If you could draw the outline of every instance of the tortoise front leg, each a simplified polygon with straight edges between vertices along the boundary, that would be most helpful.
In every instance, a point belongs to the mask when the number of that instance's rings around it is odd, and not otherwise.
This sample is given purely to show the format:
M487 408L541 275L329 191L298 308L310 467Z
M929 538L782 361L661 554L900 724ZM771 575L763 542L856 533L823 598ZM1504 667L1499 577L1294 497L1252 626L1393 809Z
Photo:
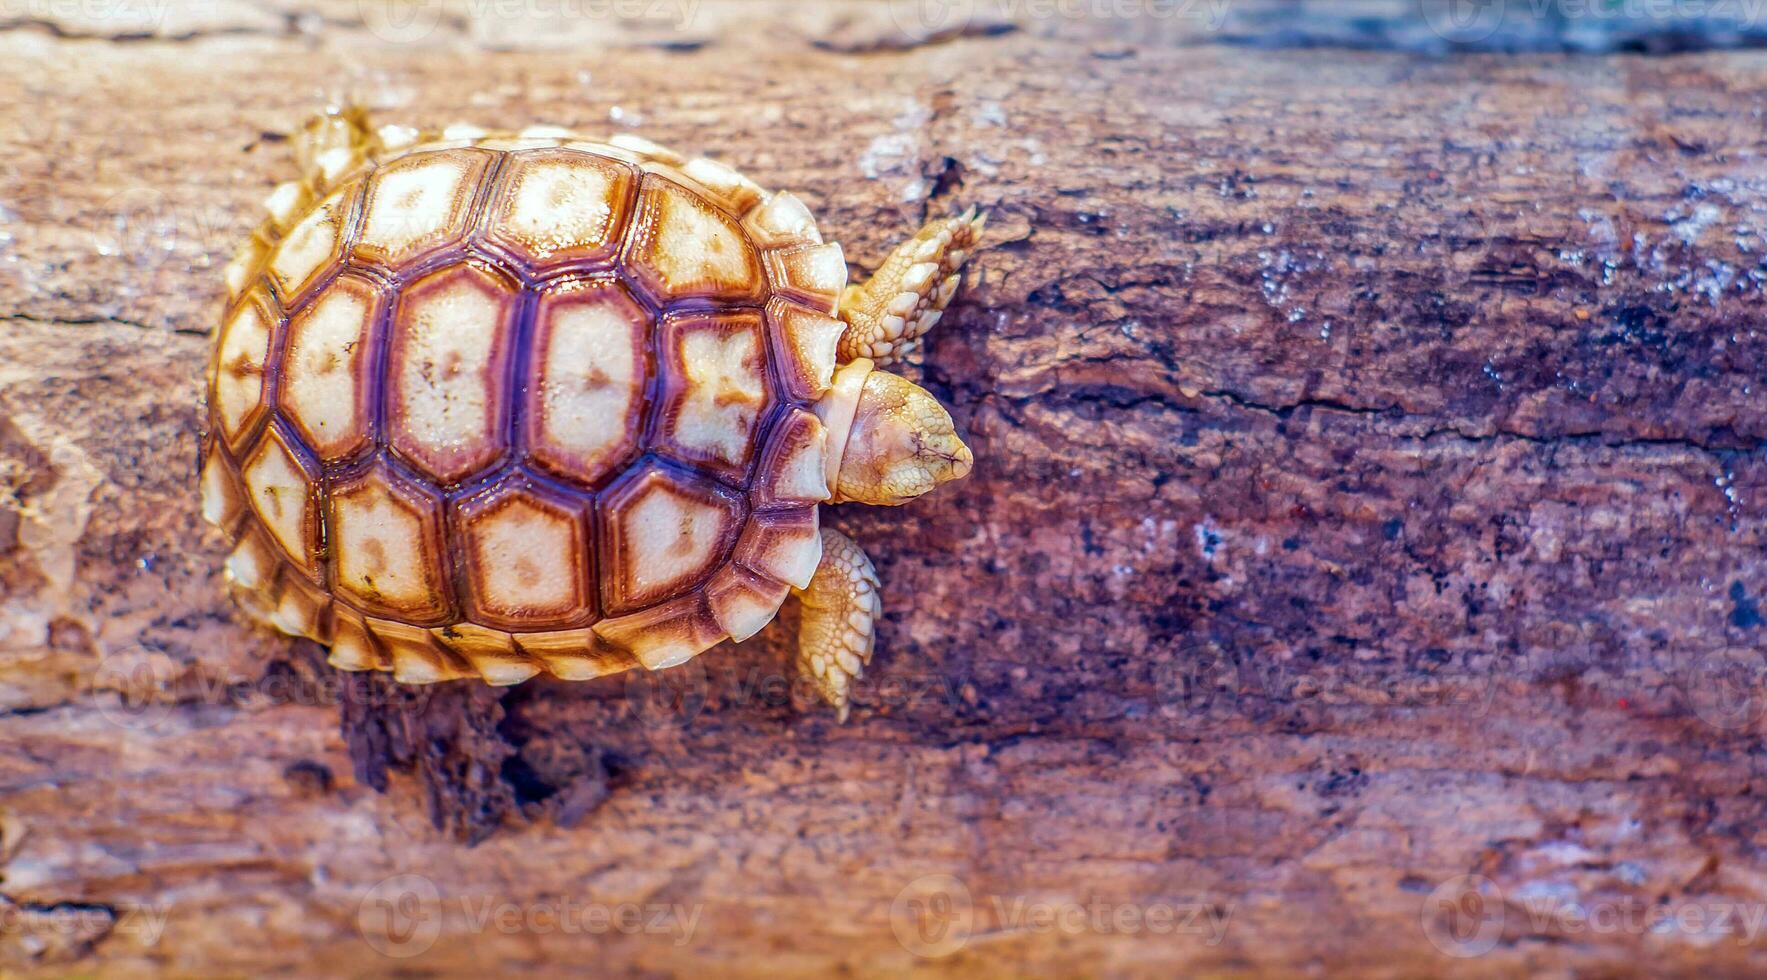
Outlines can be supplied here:
M841 722L848 717L850 690L871 658L876 625L881 615L880 585L873 565L858 544L836 530L822 528L822 558L807 587L797 592L802 609L797 668L815 687L821 697L836 709Z
M959 216L931 221L912 238L898 246L866 283L848 286L840 302L840 315L848 324L838 347L838 359L843 364L865 356L883 366L902 359L940 318L959 285L961 267L974 250L987 220L973 208Z

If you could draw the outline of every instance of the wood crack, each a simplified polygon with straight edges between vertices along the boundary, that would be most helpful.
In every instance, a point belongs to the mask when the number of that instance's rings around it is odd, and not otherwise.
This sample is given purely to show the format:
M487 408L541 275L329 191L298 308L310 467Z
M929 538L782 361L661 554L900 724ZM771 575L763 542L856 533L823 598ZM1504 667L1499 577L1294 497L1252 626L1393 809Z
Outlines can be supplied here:
M211 330L204 328L180 327L157 327L142 321L105 316L63 317L44 317L26 313L0 314L0 322L21 322L44 326L99 326L112 324L151 333L201 337L210 337Z

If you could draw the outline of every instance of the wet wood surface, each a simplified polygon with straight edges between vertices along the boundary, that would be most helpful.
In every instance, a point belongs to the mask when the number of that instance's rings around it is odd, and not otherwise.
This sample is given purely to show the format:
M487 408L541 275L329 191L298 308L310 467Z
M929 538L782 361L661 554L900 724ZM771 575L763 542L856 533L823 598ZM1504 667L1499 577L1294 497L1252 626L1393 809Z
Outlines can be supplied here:
M1760 963L1767 876L1761 854L1767 403L1762 291L1767 234L1767 56L1754 52L1463 55L1269 35L1267 47L1205 17L1003 18L985 4L934 24L905 4L658 6L561 20L535 2L502 10L332 2L300 7L215 0L188 6L26 11L0 33L0 972L221 974L862 975L1734 974ZM723 160L805 199L861 272L925 216L979 203L993 211L981 276L940 324L915 375L950 404L979 461L971 478L901 510L836 507L825 518L870 549L887 590L879 654L844 727L791 684L792 608L757 638L656 677L414 689L333 673L313 646L250 629L220 588L221 542L198 520L195 478L202 365L226 259L291 163L285 135L326 100L361 100L387 120L621 130Z

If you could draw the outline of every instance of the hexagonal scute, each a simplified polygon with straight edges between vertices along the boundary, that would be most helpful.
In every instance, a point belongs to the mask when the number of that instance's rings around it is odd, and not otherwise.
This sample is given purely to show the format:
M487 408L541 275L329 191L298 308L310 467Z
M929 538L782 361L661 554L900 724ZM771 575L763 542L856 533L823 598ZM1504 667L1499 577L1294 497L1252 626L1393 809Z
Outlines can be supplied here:
M228 440L235 443L257 421L263 410L266 369L272 336L279 321L269 313L269 305L262 295L254 295L243 302L223 326L217 344L211 395L211 405L222 430Z
M272 425L265 433L255 451L243 462L241 473L252 509L286 558L308 575L315 575L319 529L317 509L314 503L318 474L310 470L292 449L280 427Z
M626 256L626 268L648 293L664 303L685 298L758 303L766 293L767 285L758 254L737 222L722 210L686 188L653 174L643 178L639 206Z
M590 486L619 468L635 448L642 428L643 393L647 383L647 339L651 328L650 315L615 282L579 282L553 288L541 296L535 316L532 365L524 422L526 443L535 462L547 470Z
M284 415L316 453L328 461L346 457L367 445L371 436L372 399L377 388L371 376L374 327L378 317L379 294L368 280L348 274L339 276L290 321L278 397Z
M603 503L602 587L605 611L616 615L649 606L684 593L713 572L739 532L744 504L739 496L703 477L652 464L634 471L611 491Z
M387 434L392 447L442 483L451 483L487 465L503 453L503 423L508 410L503 386L514 333L517 294L509 283L479 266L462 262L439 271L406 288L392 324L387 371Z
M334 591L366 612L413 624L423 624L446 618L452 606L442 555L441 501L425 489L401 477L382 463L330 490L329 524Z
M594 614L597 601L591 555L588 519L582 507L552 498L518 477L509 479L481 495L456 503L454 518L468 585L469 619L509 630L554 630L587 622Z
M498 179L500 183L487 236L537 270L571 264L588 264L608 259L616 251L629 214L633 169L613 159L563 148L525 151L512 154Z
M390 267L398 266L434 248L459 239L465 234L481 180L493 157L485 151L463 148L410 154L379 169L370 178L364 197L361 233L353 253L361 259Z
M668 318L662 325L658 349L664 381L657 432L658 449L680 460L701 464L732 477L741 478L753 454L755 429L768 401L765 340L761 318L750 311L724 314L688 314Z
M360 184L352 184L333 193L316 205L289 233L276 248L268 264L268 270L279 294L290 303L313 285L323 274L340 261L347 243L345 238Z

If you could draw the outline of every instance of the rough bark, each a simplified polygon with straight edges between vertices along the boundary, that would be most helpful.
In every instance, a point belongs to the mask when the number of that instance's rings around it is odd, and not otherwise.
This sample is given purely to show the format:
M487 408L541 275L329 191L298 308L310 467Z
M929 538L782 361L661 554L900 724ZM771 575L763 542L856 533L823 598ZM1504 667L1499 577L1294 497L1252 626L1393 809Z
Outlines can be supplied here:
M1761 963L1763 648L1767 191L1763 54L1431 57L1280 44L1353 42L1155 18L898 27L899 5L791 10L706 2L687 24L447 15L410 37L371 2L299 8L218 1L154 18L25 16L0 31L0 317L0 971L339 974L522 969L549 974L1018 972L1041 975L1736 973ZM627 127L662 143L717 153L766 185L798 190L863 270L926 214L978 202L994 211L983 275L931 337L921 377L954 408L980 463L969 480L898 511L839 507L827 519L870 549L887 590L879 656L844 727L790 686L791 609L758 637L661 676L416 689L332 673L314 647L250 629L222 596L219 542L197 518L194 466L202 363L225 258L290 165L283 136L327 97L364 99L390 118ZM496 917L576 907L656 906L635 931ZM958 879L973 902L960 950L937 945L939 874ZM412 943L388 945L385 900L415 895ZM1125 932L1113 915L1172 908L1173 929ZM1105 908L1100 920L1043 922L1034 906ZM1444 910L1471 874L1485 878L1484 905ZM1502 914L1490 949L1462 934Z

